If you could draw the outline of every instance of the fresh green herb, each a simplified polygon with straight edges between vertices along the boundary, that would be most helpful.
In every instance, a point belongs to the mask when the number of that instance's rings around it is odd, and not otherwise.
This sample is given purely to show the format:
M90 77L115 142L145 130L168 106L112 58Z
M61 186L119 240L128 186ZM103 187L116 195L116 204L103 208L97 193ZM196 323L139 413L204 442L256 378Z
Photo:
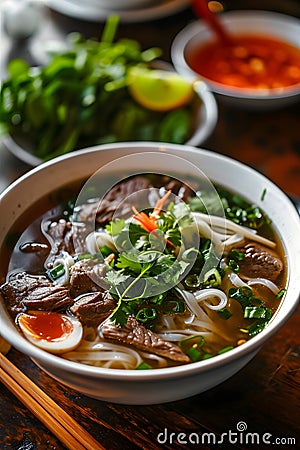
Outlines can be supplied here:
M267 190L265 187L261 195L261 201L264 201L267 191Z
M150 67L150 63L161 55L162 51L158 48L151 48L142 51L140 44L136 40L122 39L114 42L118 21L116 16L108 17L100 42L93 39L86 40L77 33L70 34L70 48L62 53L54 54L46 67L29 67L26 62L18 59L11 61L8 66L9 78L3 82L0 93L0 125L2 134L10 134L15 140L28 143L28 150L41 159L46 160L71 151L75 149L103 143L133 140L148 140L184 143L192 133L192 116L189 112L194 105L194 100L182 108L166 112L152 111L141 106L132 97L128 88L128 71L134 66Z
M145 301L151 302L152 298L157 299L154 294L160 286L173 286L177 285L189 265L183 261L176 260L175 255L161 253L157 251L143 251L139 253L133 252L123 253L119 254L115 266L116 270L107 271L106 280L111 286L110 290L113 295L118 298L118 304L112 316L112 320L123 326L126 322L126 304L130 302L145 303Z
M177 314L184 313L185 309L185 303L181 301L177 300L165 300L162 305L163 313L166 314Z
M186 338L180 341L179 345L182 351L189 356L192 361L194 362L208 359L214 356L206 347L206 342L204 337L200 335L194 335ZM216 353L218 355L222 354L234 348L233 346L228 346L223 348Z
M106 225L106 229L110 235L114 237L120 234L124 228L125 226L125 221L126 220L118 218Z
M192 347L188 349L186 353L189 357L191 360L191 361L195 362L200 361L202 356L202 352L197 349L198 348Z

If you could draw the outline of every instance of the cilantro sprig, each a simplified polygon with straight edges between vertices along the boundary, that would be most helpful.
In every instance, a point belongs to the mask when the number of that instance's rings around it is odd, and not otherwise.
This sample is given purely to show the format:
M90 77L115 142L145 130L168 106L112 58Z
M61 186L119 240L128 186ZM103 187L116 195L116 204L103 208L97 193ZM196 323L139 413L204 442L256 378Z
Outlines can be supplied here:
M157 302L157 299L162 290L165 291L171 290L173 286L177 285L186 271L189 267L190 263L184 260L179 260L172 254L166 254L158 251L150 250L146 250L139 252L135 251L120 253L117 258L114 268L107 272L106 279L110 286L110 292L118 301L117 305L110 320L124 327L126 322L131 303L134 303L134 307L138 312L138 307L145 304L150 305Z

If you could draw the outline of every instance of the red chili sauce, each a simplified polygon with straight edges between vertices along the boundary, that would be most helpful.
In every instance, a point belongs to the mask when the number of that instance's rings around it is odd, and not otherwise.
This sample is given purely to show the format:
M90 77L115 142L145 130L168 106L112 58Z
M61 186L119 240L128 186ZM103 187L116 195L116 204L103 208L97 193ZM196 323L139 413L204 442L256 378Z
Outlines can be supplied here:
M193 50L186 54L187 62L194 71L208 79L227 86L250 89L278 89L299 84L300 88L300 49L283 41L263 36L243 35L234 36L233 44L222 45L219 41L209 43Z

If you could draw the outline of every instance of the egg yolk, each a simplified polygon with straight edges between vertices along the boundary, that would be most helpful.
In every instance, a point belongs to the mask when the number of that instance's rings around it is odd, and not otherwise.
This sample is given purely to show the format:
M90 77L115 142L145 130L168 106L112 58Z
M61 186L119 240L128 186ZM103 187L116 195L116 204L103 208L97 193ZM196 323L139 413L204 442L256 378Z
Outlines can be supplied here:
M42 339L50 342L64 339L66 335L70 335L73 331L74 327L71 321L67 317L62 315L58 313L48 312L34 312L34 314L23 314L21 318L22 324L28 331L32 335L37 339Z

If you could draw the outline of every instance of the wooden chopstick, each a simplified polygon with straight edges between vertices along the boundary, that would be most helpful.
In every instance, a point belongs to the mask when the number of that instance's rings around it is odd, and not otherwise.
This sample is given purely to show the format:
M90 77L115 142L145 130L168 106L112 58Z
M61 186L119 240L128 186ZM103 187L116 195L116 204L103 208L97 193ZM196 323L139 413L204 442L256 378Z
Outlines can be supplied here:
M83 428L45 393L15 366L0 352L0 380L56 437L70 450L105 450L105 447L100 444Z

